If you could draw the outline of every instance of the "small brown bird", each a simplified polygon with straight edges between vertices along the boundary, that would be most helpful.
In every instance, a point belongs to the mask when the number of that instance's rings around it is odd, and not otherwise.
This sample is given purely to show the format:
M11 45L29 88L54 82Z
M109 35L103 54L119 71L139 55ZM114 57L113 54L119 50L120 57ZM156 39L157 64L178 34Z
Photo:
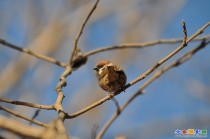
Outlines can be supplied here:
M98 80L98 83L101 88L109 93L114 92L120 89L124 86L125 86L127 78L125 73L124 72L122 68L114 64L107 60L102 60L97 63L95 68L93 69L94 71L95 69Z

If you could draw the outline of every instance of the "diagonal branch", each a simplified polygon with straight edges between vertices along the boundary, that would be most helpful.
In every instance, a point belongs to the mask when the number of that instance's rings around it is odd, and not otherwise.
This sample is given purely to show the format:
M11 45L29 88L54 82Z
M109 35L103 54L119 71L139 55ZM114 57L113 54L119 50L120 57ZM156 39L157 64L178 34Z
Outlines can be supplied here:
M57 65L61 67L66 67L66 64L55 59L42 54L37 54L39 53L34 52L31 50L26 48L22 48L6 41L0 38L0 44L1 44L8 47L24 53L26 53L30 55L43 60Z
M72 61L75 55L76 51L78 47L78 42L80 38L80 37L82 34L85 26L90 18L92 14L95 10L99 2L99 0L96 0L96 1L89 13L82 25L79 31L77 36L74 41L74 48L70 58L69 63L72 63Z
M73 118L78 116L98 106L102 104L108 100L112 97L117 95L119 94L131 86L142 80L150 74L161 65L165 62L172 57L186 46L183 42L182 44L173 51L170 53L165 57L159 61L152 67L146 71L138 77L129 83L121 89L110 95L105 97L98 101L88 106L81 110L70 115L66 115L66 118ZM208 22L189 38L186 41L186 43L188 43L194 39L196 37L202 33L210 24L210 22Z
M151 73L161 65L177 53L185 47L186 45L187 44L197 36L201 34L205 29L206 28L210 25L210 22L207 23L195 33L189 38L186 40L186 44L184 43L183 43L177 48L169 54L164 58L157 62L153 67L149 69L143 74L136 79L130 83L132 85L139 81L143 79Z
M44 127L48 127L48 125L39 121L32 119L27 117L12 110L4 107L0 106L0 110L2 110L11 114L17 117L21 118L30 122Z
M131 97L130 98L125 104L120 107L121 112L138 96L142 94L143 94L143 90L156 80L158 78L171 69L178 66L182 64L188 60L197 52L203 48L210 43L210 42L205 42L205 39L199 46L195 48L188 52L180 58L177 61L173 62L161 70L157 71L159 72L154 73L154 75L144 83L138 91ZM120 114L121 113L116 112L115 113L105 124L102 128L98 135L97 135L96 139L98 139L102 138L102 137L107 130Z

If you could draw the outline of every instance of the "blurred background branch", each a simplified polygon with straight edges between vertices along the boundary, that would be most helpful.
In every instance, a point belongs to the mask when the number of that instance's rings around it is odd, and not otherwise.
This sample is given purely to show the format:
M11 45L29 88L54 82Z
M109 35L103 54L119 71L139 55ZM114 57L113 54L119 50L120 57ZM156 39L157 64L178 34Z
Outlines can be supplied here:
M44 127L48 127L48 125L40 122L38 121L27 117L14 111L4 107L0 106L0 110L3 110L13 115L28 121L36 124Z

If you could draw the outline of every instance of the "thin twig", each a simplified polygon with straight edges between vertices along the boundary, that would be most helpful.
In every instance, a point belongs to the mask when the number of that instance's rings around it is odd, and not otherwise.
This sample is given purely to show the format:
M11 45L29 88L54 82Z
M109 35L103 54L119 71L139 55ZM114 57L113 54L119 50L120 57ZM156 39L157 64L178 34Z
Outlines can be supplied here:
M135 79L129 83L121 89L110 95L105 97L98 101L82 109L77 112L74 113L70 115L66 115L66 118L74 118L94 108L102 104L108 100L112 97L117 95L119 94L131 86L142 80L150 74L161 65L177 53L185 47L185 45L183 45L183 42L181 45L165 57L159 61L152 67ZM204 31L210 24L210 22L208 22L189 38L186 41L186 43L188 43L193 40L193 39Z
M95 4L93 6L88 15L85 19L79 31L77 36L74 41L74 48L70 58L69 63L72 63L72 61L75 55L76 51L78 47L78 42L80 38L80 37L82 34L85 26L90 18L92 14L96 8L100 0L96 0Z
M114 95L112 98L112 93L108 92L107 95L111 95L111 99L114 103L116 107L116 111L120 113L120 106L118 102L115 98Z
M184 34L183 41L183 45L186 46L187 46L187 33L186 24L184 20L182 21L183 33Z
M210 42L207 42L203 41L199 46L195 48L188 52L180 58L177 61L173 62L161 70L155 73L154 74L151 78L146 81L136 93L132 96L130 98L125 104L120 107L121 112L138 96L142 94L143 94L143 90L152 83L158 78L166 72L173 68L174 67L178 66L182 64L188 60L197 52L203 48L208 44L210 43ZM105 124L102 128L98 135L97 135L96 139L101 139L104 134L107 130L120 114L120 113L115 112L115 113Z
M98 124L95 124L92 129L91 132L91 139L95 139L97 134L98 126Z
M42 109L49 110L54 110L54 109L53 105L44 105L32 103L20 101L15 101L4 98L0 98L0 102L3 102L17 105L28 106L29 107Z
M120 110L120 106L117 100L113 97L111 99L114 103L116 107L116 112L120 113L121 111Z
M66 67L66 64L55 59L42 54L37 54L39 53L34 52L31 50L26 48L22 48L18 46L8 42L2 39L0 39L0 44L1 44L8 47L24 53L26 53L30 55L45 61L55 64L61 67Z
M0 110L2 110L11 114L15 116L23 119L33 123L44 127L48 127L48 125L39 121L32 119L27 117L12 110L4 107L2 106L0 106Z
M66 119L69 119L74 118L92 109L102 104L108 100L111 100L109 99L113 96L107 96L105 97L100 100L99 100L96 102L78 111L73 113L70 115L66 115Z
M129 43L117 45L112 46L108 46L96 49L90 51L85 53L84 56L86 57L91 56L95 54L107 51L119 49L127 49L136 48L140 49L138 48L150 47L155 45L164 44L174 44L181 43L183 42L183 38L179 38L181 39L162 39L148 42L138 43ZM203 41L201 40L206 39L210 38L210 35L203 35L205 36L198 37L193 39L192 41Z
M41 109L37 109L32 117L32 121L33 120L38 116L40 111L41 111ZM33 122L30 122L29 125L32 125Z

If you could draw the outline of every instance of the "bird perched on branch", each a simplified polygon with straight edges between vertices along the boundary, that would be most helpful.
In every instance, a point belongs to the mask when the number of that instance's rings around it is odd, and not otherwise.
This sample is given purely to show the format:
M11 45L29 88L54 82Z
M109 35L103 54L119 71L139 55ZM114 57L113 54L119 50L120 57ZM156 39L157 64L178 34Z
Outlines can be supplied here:
M92 70L94 70L96 71L96 75L98 79L98 83L101 88L109 93L114 92L115 92L125 86L127 78L125 73L124 72L122 68L114 64L107 60L102 60L96 63L96 67Z

